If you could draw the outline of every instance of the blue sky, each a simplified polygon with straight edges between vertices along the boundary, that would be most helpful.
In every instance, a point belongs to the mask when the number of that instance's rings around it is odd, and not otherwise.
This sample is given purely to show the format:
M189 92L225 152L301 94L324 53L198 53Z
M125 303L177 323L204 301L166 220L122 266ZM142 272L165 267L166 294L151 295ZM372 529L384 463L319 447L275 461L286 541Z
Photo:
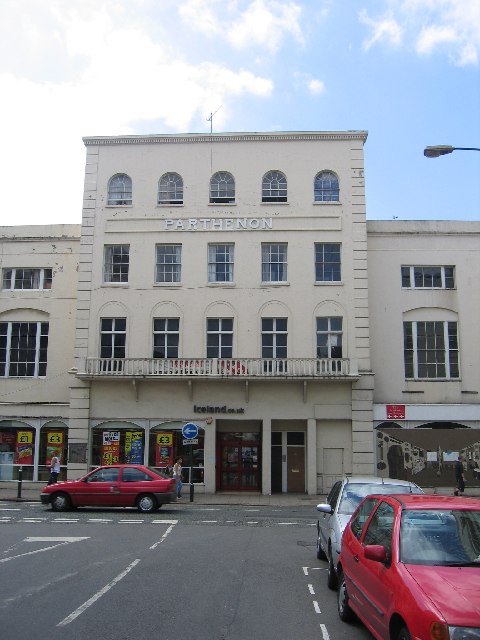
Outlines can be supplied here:
M4 190L1 224L80 223L85 153L82 136L210 131L209 114L214 112L213 131L368 130L365 148L368 219L443 219L480 220L480 151L459 151L433 160L423 157L424 146L440 144L480 148L480 0L0 0L0 76L2 137L1 172Z

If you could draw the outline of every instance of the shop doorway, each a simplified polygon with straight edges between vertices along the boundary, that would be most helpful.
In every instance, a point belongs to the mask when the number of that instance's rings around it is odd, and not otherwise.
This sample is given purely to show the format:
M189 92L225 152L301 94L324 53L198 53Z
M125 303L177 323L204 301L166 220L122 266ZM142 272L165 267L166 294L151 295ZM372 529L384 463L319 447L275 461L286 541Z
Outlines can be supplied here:
M304 493L306 488L305 473L305 436L304 432L298 431L291 431L287 432L272 432L272 437L271 458L272 462L271 469L271 485L272 493Z
M255 433L218 433L217 438L217 491L260 491L260 462L261 458L260 435Z

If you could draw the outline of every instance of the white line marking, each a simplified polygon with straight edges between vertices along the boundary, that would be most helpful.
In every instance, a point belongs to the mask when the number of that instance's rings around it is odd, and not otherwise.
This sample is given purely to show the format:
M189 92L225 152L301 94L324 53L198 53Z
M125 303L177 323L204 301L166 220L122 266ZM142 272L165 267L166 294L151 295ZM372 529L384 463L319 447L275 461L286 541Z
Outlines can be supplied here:
M258 521L247 521L247 524L258 524Z
M0 511L20 511L20 508L0 508Z
M75 523L79 522L79 519L61 519L57 518L53 520L54 522L65 523Z
M140 561L140 559L135 559L128 567L109 583L73 612L56 625L58 627L65 626L74 620L106 593L130 572Z
M25 542L61 542L70 543L77 542L89 539L89 537L44 537L32 537L32 536L24 539Z
M309 575L308 573L309 567L304 567L306 566L302 567L304 574L304 575L308 576Z
M89 521L87 522L91 522L106 523L114 521L111 519L99 519L91 518L87 520Z
M153 550L166 539L169 534L170 534L174 527L178 522L177 520L173 521L163 521L163 522L171 522L171 524L165 532L160 540L153 544L149 549ZM162 522L161 520L157 522Z
M320 614L321 612L319 605L317 601L313 601L313 603L316 613Z
M324 624L320 624L320 628L322 632L323 640L329 640L330 638L327 630L325 625Z
M261 510L259 509L252 508L250 509L244 509L245 512L258 512Z
M143 520L119 520L118 522L120 523L135 524L143 523L145 521Z
M51 541L62 540L59 543L54 545L33 551L6 558L0 559L0 563L8 562L8 561L27 556L48 551L57 548L57 547L69 544L73 542L89 539L90 538L74 538L70 539L60 538L26 538L25 540L26 542L39 541Z
M296 525L299 523L295 522L279 522L275 524L279 525Z
M315 595L315 592L312 584L308 584L308 588L311 595Z
M217 520L205 520L201 521L198 522L202 523L216 523L219 521Z

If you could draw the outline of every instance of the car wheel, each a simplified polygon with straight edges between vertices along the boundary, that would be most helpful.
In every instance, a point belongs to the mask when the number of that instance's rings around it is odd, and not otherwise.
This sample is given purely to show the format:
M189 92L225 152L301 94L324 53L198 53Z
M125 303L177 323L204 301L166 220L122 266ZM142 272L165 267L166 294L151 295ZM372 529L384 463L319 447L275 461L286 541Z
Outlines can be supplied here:
M337 590L338 586L338 578L333 561L331 547L329 547L328 560L327 586L332 590Z
M65 511L71 508L71 503L70 499L68 495L64 493L55 493L52 497L51 502L51 506L53 511Z
M403 626L399 631L396 637L396 640L411 640L411 636L406 626Z
M321 545L319 532L317 535L316 552L317 559L324 560L328 559Z
M344 622L351 622L354 618L354 613L350 607L349 602L347 590L344 577L342 571L338 577L339 587L338 586L337 601L338 612L340 619Z
M155 499L152 495L146 494L139 497L137 501L137 507L140 512L145 513L149 513L154 511L157 507L157 503Z

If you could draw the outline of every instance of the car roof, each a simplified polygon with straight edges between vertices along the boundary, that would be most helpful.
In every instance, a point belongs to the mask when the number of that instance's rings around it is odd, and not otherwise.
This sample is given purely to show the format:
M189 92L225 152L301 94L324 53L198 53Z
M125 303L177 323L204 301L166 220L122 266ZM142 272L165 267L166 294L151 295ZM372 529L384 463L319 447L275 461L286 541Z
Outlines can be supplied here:
M376 476L348 476L343 479L346 484L391 484L405 486L409 487L412 486L419 486L414 483L410 481L398 479L388 478L384 478Z
M480 498L463 497L429 494L414 494L406 493L404 494L385 495L379 494L370 494L369 499L373 496L383 500L388 499L396 500L402 504L402 508L410 510L435 509L449 509L480 510Z

